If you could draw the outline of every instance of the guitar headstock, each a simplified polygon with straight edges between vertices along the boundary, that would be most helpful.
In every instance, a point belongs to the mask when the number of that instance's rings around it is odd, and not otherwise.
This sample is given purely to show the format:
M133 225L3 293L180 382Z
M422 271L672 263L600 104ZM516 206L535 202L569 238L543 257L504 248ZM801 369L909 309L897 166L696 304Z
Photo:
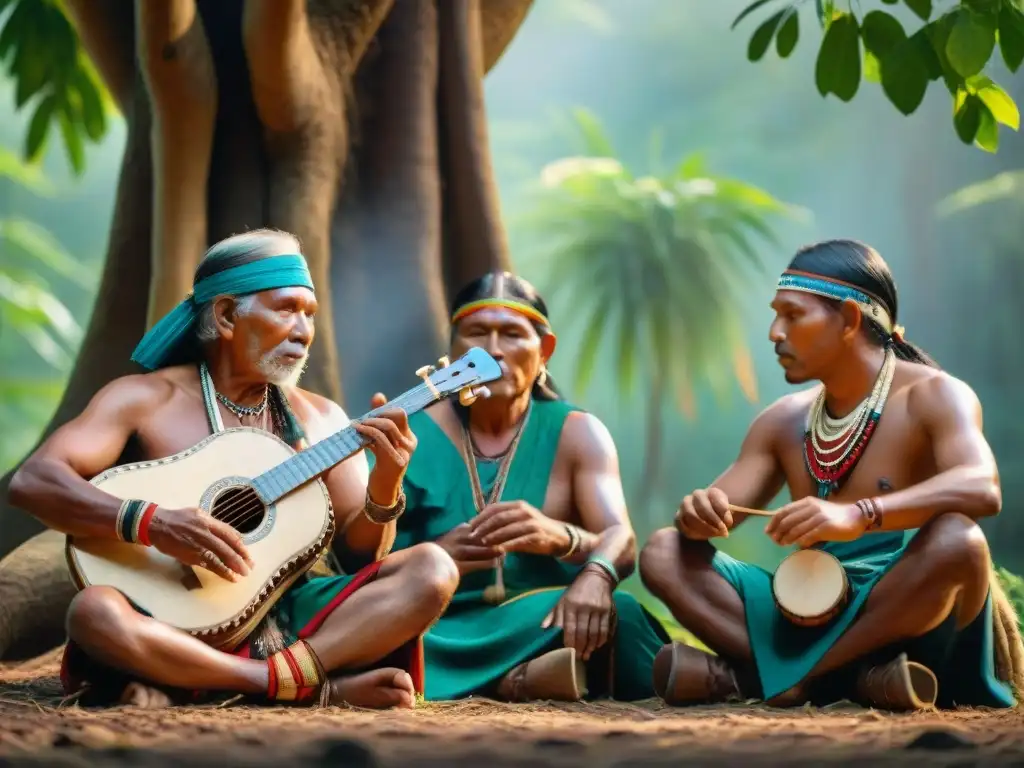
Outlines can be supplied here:
M479 396L487 394L485 383L500 379L503 374L498 362L482 348L474 347L453 362L449 362L447 358L441 358L438 362L439 367L425 366L416 372L424 381L427 387L438 401L457 394L462 405L468 405Z

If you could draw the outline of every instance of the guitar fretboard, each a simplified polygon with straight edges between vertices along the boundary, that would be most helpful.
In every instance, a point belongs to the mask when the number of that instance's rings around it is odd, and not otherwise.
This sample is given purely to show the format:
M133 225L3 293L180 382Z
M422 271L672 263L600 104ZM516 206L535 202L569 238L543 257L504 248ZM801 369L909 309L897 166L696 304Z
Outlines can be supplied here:
M270 504L317 477L362 449L370 441L351 427L347 427L294 455L254 479L252 485L264 504ZM403 408L409 417L439 399L422 383L379 408L372 410L360 418L366 418L393 408Z

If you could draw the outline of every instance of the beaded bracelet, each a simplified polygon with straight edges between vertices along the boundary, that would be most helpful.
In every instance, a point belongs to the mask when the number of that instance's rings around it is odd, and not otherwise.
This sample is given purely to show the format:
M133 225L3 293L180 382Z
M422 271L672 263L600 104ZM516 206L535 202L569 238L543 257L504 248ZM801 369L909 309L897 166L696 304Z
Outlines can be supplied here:
M390 507L385 507L374 502L367 491L364 507L364 515L372 522L379 525L383 525L393 521L403 514L406 504L406 497L403 489L399 494L398 498L394 504Z
M126 543L139 544L146 546L151 546L148 534L149 526L157 507L157 504L136 499L128 499L123 501L119 508L115 523L115 529L118 539Z
M879 529L882 524L881 504L877 499L872 498L858 500L856 504L866 522L866 530Z
M584 567L591 565L599 566L603 570L610 576L615 586L619 584L619 578L617 570L612 562L606 558L600 555L591 555L586 562Z

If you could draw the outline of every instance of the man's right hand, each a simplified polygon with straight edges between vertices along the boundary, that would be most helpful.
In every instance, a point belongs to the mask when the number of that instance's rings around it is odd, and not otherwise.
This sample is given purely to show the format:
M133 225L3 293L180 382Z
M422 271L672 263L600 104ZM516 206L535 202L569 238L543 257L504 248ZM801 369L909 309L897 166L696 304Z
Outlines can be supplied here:
M675 526L686 538L694 540L706 540L718 536L727 538L729 529L733 527L733 519L726 494L718 488L696 490L684 498L675 517Z
M502 553L500 547L481 545L478 539L470 537L471 529L469 523L462 523L434 542L447 552L456 563L463 574L491 566Z
M240 576L247 576L253 563L239 533L233 528L196 508L171 509L157 508L149 525L149 540L154 548L186 565L203 567L229 581L237 581Z

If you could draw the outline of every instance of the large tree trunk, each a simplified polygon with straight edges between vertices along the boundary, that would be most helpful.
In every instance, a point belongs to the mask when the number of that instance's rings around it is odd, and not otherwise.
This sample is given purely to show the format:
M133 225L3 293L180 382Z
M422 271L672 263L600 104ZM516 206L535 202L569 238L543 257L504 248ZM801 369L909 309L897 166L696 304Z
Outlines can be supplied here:
M508 265L490 167L480 81L524 18L532 0L445 0L439 15L437 0L308 0L200 0L198 7L215 75L216 113L205 178L199 189L187 178L174 188L159 187L159 174L175 157L166 150L178 130L162 102L159 78L189 53L184 37L150 49L160 55L139 58L145 77L125 72L135 55L110 45L135 46L125 21L126 5L108 0L69 0L83 39L126 115L128 135L106 263L93 314L67 390L43 438L81 411L95 393L113 378L134 371L129 355L146 328L152 274L187 276L199 257L176 232L195 221L174 221L174 212L190 210L182 196L204 196L206 242L264 225L298 234L318 286L324 310L304 386L340 399L339 377L354 413L363 412L370 394L378 389L392 396L414 384L413 370L445 351L446 276L463 278ZM48 533L11 552L43 527L5 501L10 474L0 482L0 554L12 553L0 564L0 659L26 646L37 652L63 637L63 617L70 595L60 536ZM275 46L268 33L308 11L308 46ZM268 83L262 62L284 58L295 49L315 52L317 61L282 61L283 82ZM471 202L475 230L454 225L461 217L442 206ZM188 8L189 0L144 0L173 12ZM259 45L262 58L252 67L246 45ZM156 33L136 16L138 37ZM442 199L442 183L457 191L456 200ZM352 164L348 164L350 125L355 128ZM439 65L445 45L459 49ZM441 118L459 124L454 133L438 123ZM378 48L358 66L372 40ZM162 190L154 217L154 187ZM340 377L338 348L346 360ZM447 137L443 162L437 150ZM189 259L188 270L175 260Z

